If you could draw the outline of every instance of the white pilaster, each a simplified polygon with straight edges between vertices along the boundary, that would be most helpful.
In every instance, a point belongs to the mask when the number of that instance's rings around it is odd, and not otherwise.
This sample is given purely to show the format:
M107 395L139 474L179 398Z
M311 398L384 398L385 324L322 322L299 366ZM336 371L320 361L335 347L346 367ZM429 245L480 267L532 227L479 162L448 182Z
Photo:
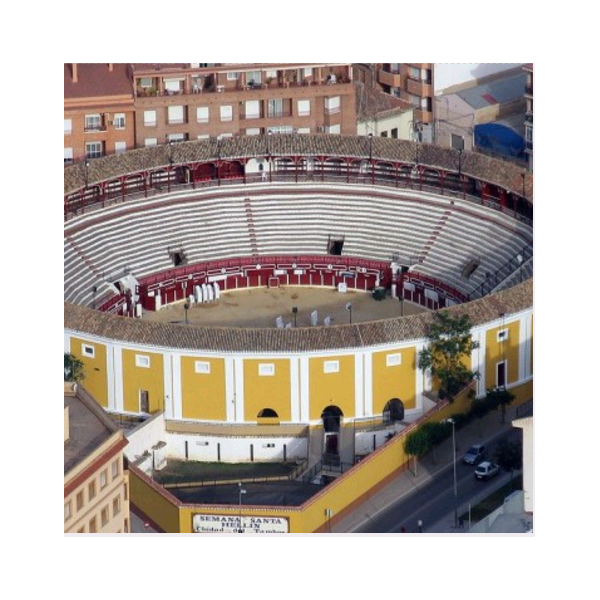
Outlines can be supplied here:
M300 422L307 424L310 420L309 383L309 359L306 355L299 357L299 367L300 383L299 387L300 393Z
M112 354L113 354L114 375L113 380L114 398L114 402L115 410L122 412L124 410L123 393L123 380L122 357L122 350L121 346L114 345Z
M290 405L291 421L295 423L300 422L301 418L300 394L299 383L299 359L296 357L290 357L289 361L290 371Z
M365 357L363 352L356 352L354 356L355 370L355 405L354 407L355 417L363 417L364 395L364 381L363 372Z

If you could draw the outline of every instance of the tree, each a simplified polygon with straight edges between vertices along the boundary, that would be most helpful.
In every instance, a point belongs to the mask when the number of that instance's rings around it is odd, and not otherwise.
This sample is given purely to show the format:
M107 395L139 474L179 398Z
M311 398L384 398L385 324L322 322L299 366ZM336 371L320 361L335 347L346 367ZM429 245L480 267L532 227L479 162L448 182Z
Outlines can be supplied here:
M65 352L64 355L64 381L73 382L81 382L85 377L84 365L82 361L72 354Z
M468 383L478 377L478 373L467 368L464 363L470 360L471 351L478 347L478 343L472 340L471 331L472 326L468 315L453 315L448 309L434 313L434 320L429 327L427 332L428 346L419 352L418 363L419 368L424 371L429 369L432 375L440 381L439 397L453 402L455 395Z
M415 431L410 433L407 437L404 444L404 449L407 455L414 456L415 472L415 477L417 474L417 458L424 455L430 450L431 446L430 438L426 430L422 428L420 428Z
M501 423L504 424L505 422L506 407L515 399L515 395L510 392L503 387L499 388L497 387L488 389L486 395L487 400L495 407L493 408L500 406L501 410Z
M510 473L511 490L513 483L513 472L522 468L522 446L519 442L511 441L508 437L504 437L498 441L494 455L494 458L497 464L504 470Z

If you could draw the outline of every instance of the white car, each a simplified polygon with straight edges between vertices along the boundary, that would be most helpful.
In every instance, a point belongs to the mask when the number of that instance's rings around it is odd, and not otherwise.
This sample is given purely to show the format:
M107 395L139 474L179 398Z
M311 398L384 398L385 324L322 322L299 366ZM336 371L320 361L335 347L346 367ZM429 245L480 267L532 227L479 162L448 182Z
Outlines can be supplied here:
M477 466L474 473L475 478L479 480L487 480L495 476L499 473L500 468L496 463L489 461L484 461Z

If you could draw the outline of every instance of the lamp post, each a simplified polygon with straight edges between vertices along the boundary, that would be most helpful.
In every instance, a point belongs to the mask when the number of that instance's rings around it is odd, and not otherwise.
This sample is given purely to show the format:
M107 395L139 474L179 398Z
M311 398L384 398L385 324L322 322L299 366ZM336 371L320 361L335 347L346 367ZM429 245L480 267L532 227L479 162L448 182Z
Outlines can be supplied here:
M295 306L291 308L294 316L294 328L298 327L297 326L297 318L298 308L299 307Z
M242 488L242 486L241 482L238 483L239 489L239 528L238 533L244 533L244 531L242 525L242 494L246 494L246 490Z
M421 533L423 532L423 522L420 518L417 523L418 527L418 532Z
M188 311L190 307L189 303L187 301L184 305L185 317L185 324L188 325Z
M346 310L350 311L349 312L349 323L352 324L352 305L349 301L346 305Z
M455 528L458 524L457 505L457 471L456 464L457 466L456 457L455 429L455 423L453 418L449 418L445 421L452 424L452 434L453 456L454 485L454 502Z

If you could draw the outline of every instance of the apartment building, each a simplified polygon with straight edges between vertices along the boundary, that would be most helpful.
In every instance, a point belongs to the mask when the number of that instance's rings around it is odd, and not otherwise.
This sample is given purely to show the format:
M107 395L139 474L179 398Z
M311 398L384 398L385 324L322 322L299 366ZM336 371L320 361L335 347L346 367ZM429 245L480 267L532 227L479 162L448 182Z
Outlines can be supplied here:
M134 96L131 81L131 70L128 64L88 64L66 63L64 67L64 163L69 164L110 154L122 153L135 147L134 108Z
M258 135L268 133L316 133L356 135L355 94L350 63L303 63L287 64L231 63L82 64L64 64L64 164L91 159L136 148L173 142L239 135Z
M533 169L533 63L524 64L524 69L527 74L527 79L525 89L526 110L525 121L525 152L527 156L528 168L531 172Z
M65 383L64 388L64 533L126 533L130 532L129 511L129 477L126 469L123 450L127 443L123 431L116 426L92 397L81 387L71 383Z
M434 108L433 104L434 88L433 84L434 72L434 63L372 63L368 64L356 63L354 67L355 79L368 85L372 84L377 86L385 92L402 100L406 103L414 107L411 138L416 141L433 142Z
M259 135L267 133L319 133L356 135L356 114L351 64L311 63L283 64L223 64L192 63L188 64L132 64L136 120L136 145L140 147L172 142L239 135Z

